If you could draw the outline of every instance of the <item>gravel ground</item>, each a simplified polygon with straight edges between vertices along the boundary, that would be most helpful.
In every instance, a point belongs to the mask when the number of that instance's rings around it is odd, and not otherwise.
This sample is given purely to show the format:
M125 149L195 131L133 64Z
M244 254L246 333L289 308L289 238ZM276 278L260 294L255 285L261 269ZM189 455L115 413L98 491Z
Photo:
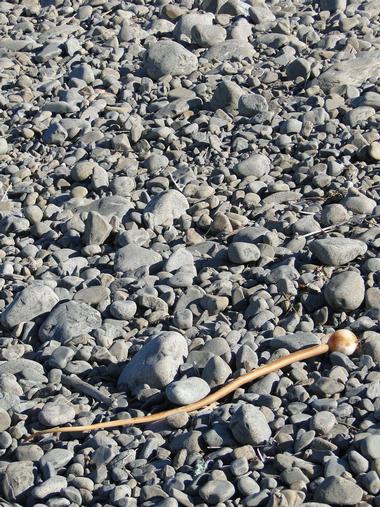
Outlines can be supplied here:
M380 171L380 0L269 1L244 0L11 0L0 2L0 480L1 506L96 507L258 506L273 507L380 506ZM337 353L286 368L239 390L216 407L154 423L110 431L50 435L28 442L30 431L59 425L86 424L142 415L196 401L233 378L271 360L324 340L334 329L348 327L362 338L361 352L351 359Z

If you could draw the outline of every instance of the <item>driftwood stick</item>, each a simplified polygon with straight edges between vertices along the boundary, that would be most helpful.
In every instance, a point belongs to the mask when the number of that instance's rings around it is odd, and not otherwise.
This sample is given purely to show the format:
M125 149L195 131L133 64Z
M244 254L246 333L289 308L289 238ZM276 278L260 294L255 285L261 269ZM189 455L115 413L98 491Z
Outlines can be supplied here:
M285 367L295 362L302 361L329 352L338 351L348 355L353 354L357 347L358 343L358 339L355 334L348 330L339 330L332 334L327 343L300 350L266 364L233 380L213 393L198 401L185 406L181 406L158 413L145 416L111 421L81 426L61 427L56 427L33 432L30 438L37 436L54 433L82 432L96 429L113 428L147 423L165 419L169 416L185 412L188 413L204 408L218 401L236 390L243 385L251 382L256 379Z

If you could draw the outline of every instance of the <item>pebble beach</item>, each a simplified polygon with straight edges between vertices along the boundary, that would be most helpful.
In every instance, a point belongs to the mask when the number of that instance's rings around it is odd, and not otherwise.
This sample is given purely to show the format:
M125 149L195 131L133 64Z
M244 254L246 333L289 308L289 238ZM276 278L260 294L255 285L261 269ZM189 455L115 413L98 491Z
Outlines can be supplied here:
M380 1L370 0L0 0L0 507L365 507L380 505ZM352 357L337 351L295 363L241 387L217 403L190 413L179 413L154 422L88 431L34 435L34 431L140 417L197 402L245 373L297 351L323 343L337 329L350 329L361 341Z

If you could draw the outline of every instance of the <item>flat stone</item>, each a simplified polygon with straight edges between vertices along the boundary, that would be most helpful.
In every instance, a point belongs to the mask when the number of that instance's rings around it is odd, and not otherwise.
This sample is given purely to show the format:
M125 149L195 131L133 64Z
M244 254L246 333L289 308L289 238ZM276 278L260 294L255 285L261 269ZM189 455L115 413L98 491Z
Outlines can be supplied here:
M31 489L34 485L34 480L33 463L29 461L10 463L6 468L2 480L2 490L6 499L11 502L16 502L24 501L30 493Z
M166 75L176 76L177 75L182 75L186 76L190 74L198 68L198 61L195 55L176 42L168 40L162 40L153 44L148 50L145 63L145 68L149 77L156 80Z
M59 402L60 403L52 402L47 402L44 406L38 416L39 422L44 425L51 427L56 426L63 425L74 420L75 416L75 410L71 404Z
M319 484L314 493L314 498L316 501L325 502L329 505L333 505L346 506L355 505L360 502L363 496L363 490L355 483L341 477L329 477Z
M224 502L230 499L235 493L235 489L232 483L228 481L224 480L210 480L200 488L199 493L202 499L209 505L215 505L219 503Z
M380 435L370 435L363 438L360 442L360 448L361 452L366 458L375 459L380 459Z
M187 405L200 400L210 393L210 388L206 381L198 377L189 377L173 382L166 387L166 395L171 402L178 405Z
M228 40L214 45L203 54L202 57L208 60L216 60L220 61L231 60L240 60L244 58L251 58L255 53L253 46L247 42L242 41L234 39L235 40Z
M99 312L87 304L75 301L69 301L58 304L42 324L39 330L39 336L42 341L52 340L56 340L62 343L65 343L73 338L82 334L86 334L101 326L102 320Z
M251 243L238 242L234 242L229 245L228 250L228 256L230 261L237 264L245 264L257 261L260 257L260 252L259 248L255 245Z
M363 256L367 251L367 245L361 241L352 239L335 237L319 239L313 241L310 245L311 252L324 264L331 266L338 266L346 264L357 258L359 256Z
M269 344L272 349L284 348L292 352L308 347L320 344L320 340L312 333L300 332L295 333L277 337L269 340Z
M21 323L30 321L39 316L50 312L55 305L59 302L59 298L50 287L40 282L34 282L18 293L16 295L13 301L5 309L2 313L0 319L1 324L7 328L16 326Z
M380 51L363 51L356 54L355 58L351 58L346 60L340 61L335 63L312 82L312 85L317 84L324 90L327 92L335 88L341 88L348 85L359 86L370 78L380 78Z
M153 265L158 263L162 260L161 255L154 251L132 244L128 244L117 251L115 256L114 269L116 272L131 273L142 267L150 268Z

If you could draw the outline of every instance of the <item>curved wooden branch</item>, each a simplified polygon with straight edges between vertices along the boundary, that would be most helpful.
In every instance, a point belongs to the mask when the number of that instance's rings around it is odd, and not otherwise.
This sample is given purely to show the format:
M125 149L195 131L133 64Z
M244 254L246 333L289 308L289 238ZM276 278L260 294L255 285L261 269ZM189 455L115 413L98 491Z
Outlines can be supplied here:
M328 343L315 346L300 350L262 366L231 381L213 393L198 401L187 405L178 407L146 416L116 420L80 426L60 427L55 427L44 430L34 431L31 436L32 437L53 433L82 432L97 429L114 428L158 421L179 413L189 413L204 408L225 397L236 390L240 387L270 373L283 368L295 362L302 361L328 352L338 351L350 355L356 350L358 343L358 338L350 330L339 330L332 334Z

